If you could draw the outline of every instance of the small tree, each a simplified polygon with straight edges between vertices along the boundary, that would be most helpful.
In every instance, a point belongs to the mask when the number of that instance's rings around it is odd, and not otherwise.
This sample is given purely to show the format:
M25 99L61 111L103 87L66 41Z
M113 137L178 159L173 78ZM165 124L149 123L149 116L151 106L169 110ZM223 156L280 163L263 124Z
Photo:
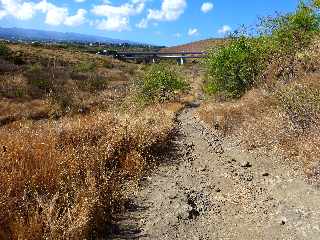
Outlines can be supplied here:
M7 46L7 45L1 42L0 43L0 56L7 58L9 55L11 51L10 50Z

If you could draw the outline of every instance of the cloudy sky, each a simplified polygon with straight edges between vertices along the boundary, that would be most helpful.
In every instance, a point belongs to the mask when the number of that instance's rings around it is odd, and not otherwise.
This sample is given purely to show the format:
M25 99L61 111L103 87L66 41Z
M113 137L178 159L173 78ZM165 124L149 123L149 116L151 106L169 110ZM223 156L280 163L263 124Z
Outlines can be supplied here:
M174 45L211 37L222 37L230 31L237 29L241 24L253 25L258 17L268 15L278 12L285 12L292 11L299 1L296 0L213 0L93 0L0 0L0 27L18 27L69 32L74 32L105 36L115 38L162 45Z

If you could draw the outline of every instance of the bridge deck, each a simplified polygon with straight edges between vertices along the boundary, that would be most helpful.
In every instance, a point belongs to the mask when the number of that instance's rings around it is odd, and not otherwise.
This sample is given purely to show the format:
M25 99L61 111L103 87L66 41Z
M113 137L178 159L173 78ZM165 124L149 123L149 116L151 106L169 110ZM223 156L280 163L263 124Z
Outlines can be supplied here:
M206 57L207 53L208 52L123 52L109 51L111 52L104 51L103 54L106 55L111 55L115 58L126 60L143 60L146 62L156 62L156 60L163 59L175 59L180 60L181 65L182 64L184 63L184 59L193 59L202 58Z

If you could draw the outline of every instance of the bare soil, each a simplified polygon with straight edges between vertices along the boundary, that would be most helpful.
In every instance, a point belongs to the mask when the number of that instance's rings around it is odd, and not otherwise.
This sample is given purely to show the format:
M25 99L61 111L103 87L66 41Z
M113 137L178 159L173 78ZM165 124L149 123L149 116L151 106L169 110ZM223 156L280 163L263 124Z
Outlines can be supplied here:
M162 164L148 176L144 177L139 190L132 196L126 214L119 216L119 225L114 228L112 239L233 239L237 240L258 239L302 239L315 240L320 239L320 191L314 186L310 185L305 181L302 169L298 162L292 162L284 161L278 154L266 151L262 149L249 152L241 149L236 139L221 138L216 135L213 130L208 128L193 115L198 104L193 104L187 108L177 117L176 136L169 145L171 147L162 153Z

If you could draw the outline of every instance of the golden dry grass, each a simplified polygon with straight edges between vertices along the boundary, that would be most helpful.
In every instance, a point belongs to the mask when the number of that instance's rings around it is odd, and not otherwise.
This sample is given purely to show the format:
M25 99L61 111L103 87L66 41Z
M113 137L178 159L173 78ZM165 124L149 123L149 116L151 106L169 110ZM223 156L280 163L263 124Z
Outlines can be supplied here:
M208 40L203 40L190 43L176 46L164 48L159 51L164 53L171 52L183 52L181 51L190 52L197 52L206 51L211 48L224 45L226 41L225 39L206 39Z
M129 87L137 72L139 72L139 66L133 66L129 63L122 63L116 60L102 56L91 55L86 53L57 49L57 50L18 44L8 46L12 49L12 60L8 60L0 59L0 125L23 119L30 119L39 120L47 118L57 118L67 115L71 115L109 109L115 105L119 105L122 100L127 96ZM15 59L19 59L21 65L14 64Z
M274 92L270 92L263 88L259 88L251 90L244 95L241 99L230 102L221 102L209 101L200 108L197 114L203 120L218 130L223 135L231 135L235 136L241 140L243 146L249 150L262 147L271 150L275 150L279 152L288 159L302 161L304 164L307 175L314 177L317 173L319 176L319 167L314 168L314 165L318 166L320 150L319 146L320 136L319 132L320 126L320 94L319 96L320 87L319 83L320 75L316 74L309 74L288 83L279 83L273 88Z
M121 211L128 191L133 191L146 167L153 163L149 151L156 145L165 144L173 128L175 115L181 108L182 104L173 102L140 107L133 102L129 88L136 73L140 71L139 66L124 63L98 56L63 50L55 50L22 45L12 45L13 54L25 63L17 67L16 71L8 71L6 66L1 70L5 73L0 75L0 229L0 239L87 239L105 237L114 212ZM100 78L108 80L106 86L101 86ZM95 77L99 78L95 85L87 85L92 83ZM53 89L47 91L47 86Z
M173 126L175 112L182 106L178 103L148 107L141 113L133 112L122 114L98 112L85 116L80 116L39 124L28 122L15 123L0 128L0 180L1 184L0 189L0 232L12 239L77 239L89 236L92 230L98 226L105 228L113 211L121 205L122 187L124 182L138 179L144 168L145 161L143 157L151 146L165 141Z

